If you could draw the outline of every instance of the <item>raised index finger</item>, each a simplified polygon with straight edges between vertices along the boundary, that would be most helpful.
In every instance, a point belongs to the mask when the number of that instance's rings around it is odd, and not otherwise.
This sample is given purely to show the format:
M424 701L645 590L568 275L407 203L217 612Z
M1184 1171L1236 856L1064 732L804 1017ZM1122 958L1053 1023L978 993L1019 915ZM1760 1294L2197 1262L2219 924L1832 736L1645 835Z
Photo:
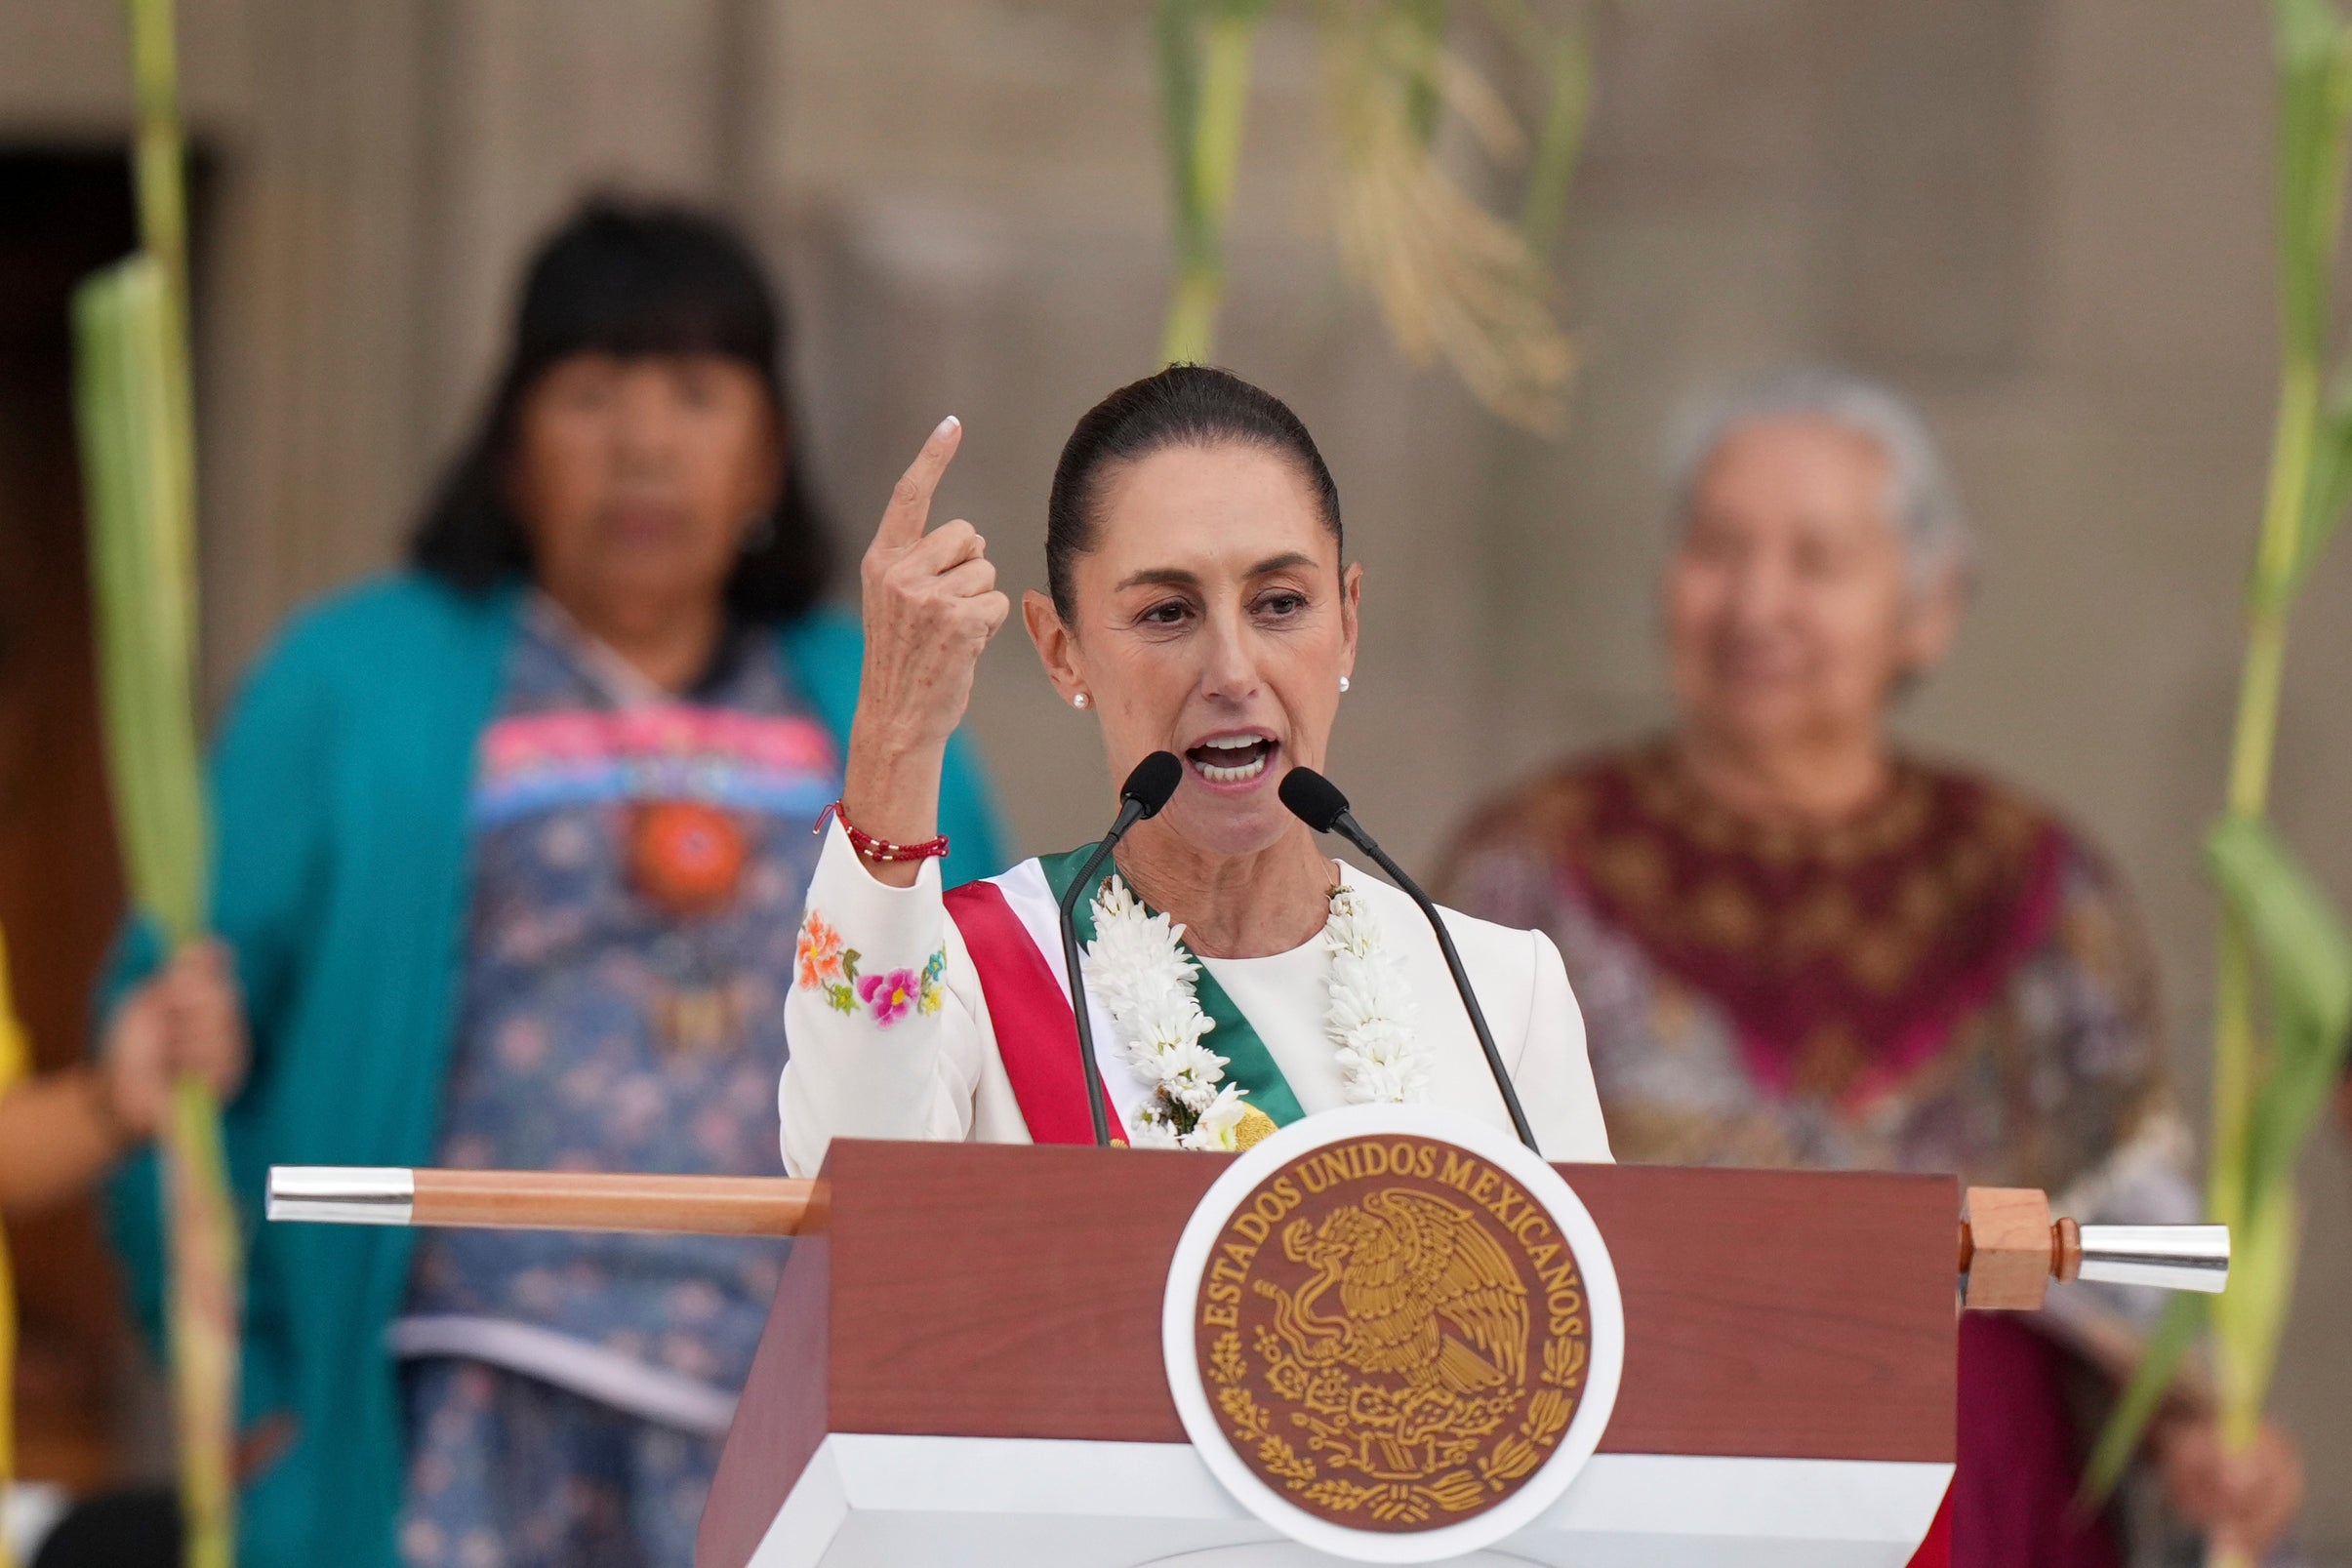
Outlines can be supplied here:
M936 427L894 488L875 536L875 543L899 546L911 545L923 536L935 488L960 443L961 422L950 415Z

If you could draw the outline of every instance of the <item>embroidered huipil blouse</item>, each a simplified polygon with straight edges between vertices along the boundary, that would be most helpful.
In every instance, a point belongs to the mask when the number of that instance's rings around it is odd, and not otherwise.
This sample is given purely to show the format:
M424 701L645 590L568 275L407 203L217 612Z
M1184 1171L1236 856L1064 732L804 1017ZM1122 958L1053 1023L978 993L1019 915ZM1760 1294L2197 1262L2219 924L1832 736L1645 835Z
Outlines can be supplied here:
M836 822L829 826L801 926L785 1024L791 1051L779 1088L784 1156L793 1174L814 1175L832 1137L1000 1142L1082 1142L1091 1140L1054 909L1084 852L1026 862L1001 876L943 893L936 863L925 863L913 887L893 888L871 875ZM1556 1160L1607 1161L1610 1155L1585 1053L1583 1023L1558 951L1542 933L1510 929L1447 911L1449 927L1544 1154ZM1199 1003L1216 1025L1200 1042L1229 1061L1225 1076L1278 1124L1345 1104L1347 1092L1325 1022L1332 958L1321 935L1290 952L1241 959L1200 957ZM1427 922L1404 894L1342 865L1338 873L1376 918L1412 997L1415 1028L1429 1059L1427 1102L1455 1107L1509 1131L1509 1118ZM1118 1032L1097 999L1089 1017L1114 1121L1132 1129L1153 1092L1125 1060Z
M458 1167L772 1174L772 1086L786 1057L781 1003L815 845L807 826L840 788L835 745L757 636L736 635L696 690L681 699L653 686L541 599L512 650L500 714L483 738L470 812L476 868L462 1011L445 1106L440 1161ZM407 1313L390 1331L396 1354L466 1356L521 1371L645 1418L689 1430L724 1431L779 1277L787 1244L735 1238L453 1230L428 1231L419 1245Z
M2056 819L2014 792L1973 775L1902 762L1886 796L1848 822L1807 829L1750 824L1711 801L1661 745L1561 770L1488 809L1462 837L1446 879L1447 894L1487 917L1537 927L1558 942L1586 1011L1599 1088L1619 1154L1648 1163L1954 1171L1971 1183L2041 1186L2078 1218L2159 1223L2193 1218L2195 1202L2180 1175L2183 1132L2173 1112L2155 1018L2153 973L2135 910L2105 864Z

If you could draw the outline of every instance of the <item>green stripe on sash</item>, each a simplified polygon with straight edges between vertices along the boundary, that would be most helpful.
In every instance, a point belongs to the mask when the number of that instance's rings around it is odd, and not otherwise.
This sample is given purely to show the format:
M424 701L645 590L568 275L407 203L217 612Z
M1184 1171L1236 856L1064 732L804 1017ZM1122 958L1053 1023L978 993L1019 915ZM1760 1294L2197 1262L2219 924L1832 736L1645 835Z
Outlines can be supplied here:
M1196 1000L1213 1025L1202 1043L1226 1060L1225 1080L1244 1090L1247 1101L1279 1125L1288 1125L1305 1115L1294 1094L1254 1025L1234 1002L1205 964L1193 954L1200 969L1195 978ZM1062 855L1039 857L1039 865L1057 901L1063 898L1096 845L1089 844ZM1082 948L1097 935L1091 893L1077 904L1075 922ZM1059 971L1061 954L1048 955Z

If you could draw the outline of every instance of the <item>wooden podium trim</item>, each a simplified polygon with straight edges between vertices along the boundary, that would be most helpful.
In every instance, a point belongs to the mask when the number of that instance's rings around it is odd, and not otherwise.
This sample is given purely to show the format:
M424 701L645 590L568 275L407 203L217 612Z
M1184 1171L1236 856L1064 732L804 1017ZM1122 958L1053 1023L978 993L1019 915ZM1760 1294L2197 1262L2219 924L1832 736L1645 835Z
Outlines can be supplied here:
M806 1226L810 1184L771 1178L422 1168L408 1173L413 1184L410 1224L422 1225L644 1232L659 1231L771 1236L795 1234Z

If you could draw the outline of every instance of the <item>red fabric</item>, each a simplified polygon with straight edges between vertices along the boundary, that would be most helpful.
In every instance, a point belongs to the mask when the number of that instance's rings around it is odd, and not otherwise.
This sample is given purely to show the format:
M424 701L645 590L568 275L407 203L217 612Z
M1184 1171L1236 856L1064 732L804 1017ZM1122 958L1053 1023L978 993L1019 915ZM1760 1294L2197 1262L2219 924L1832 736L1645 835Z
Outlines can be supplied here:
M1926 1536L1910 1561L1909 1568L1952 1568L1951 1521L1952 1496L1948 1489Z
M1958 1446L1955 1479L1926 1540L1912 1560L1913 1568L2120 1568L2121 1556L2109 1520L2103 1515L2083 1520L2073 1510L2075 1479L2081 1472L2076 1427L2064 1396L2065 1353L2020 1319L2001 1313L1967 1313L1961 1323Z
M1059 980L997 886L984 880L949 890L944 899L978 971L1002 1061L1031 1138L1037 1144L1092 1145L1094 1136L1072 1006ZM1123 1143L1125 1134L1115 1107L1107 1107L1111 1137Z
M1900 761L1886 795L1849 822L1806 829L1742 820L1708 797L1664 745L1602 760L1559 781L1541 811L1560 860L1592 905L1678 980L1717 1001L1730 1016L1751 1073L1768 1089L1859 1106L1903 1078L1942 1048L1957 1021L1983 1006L2021 957L2046 938L2056 913L2063 829L2031 803L1974 776Z

